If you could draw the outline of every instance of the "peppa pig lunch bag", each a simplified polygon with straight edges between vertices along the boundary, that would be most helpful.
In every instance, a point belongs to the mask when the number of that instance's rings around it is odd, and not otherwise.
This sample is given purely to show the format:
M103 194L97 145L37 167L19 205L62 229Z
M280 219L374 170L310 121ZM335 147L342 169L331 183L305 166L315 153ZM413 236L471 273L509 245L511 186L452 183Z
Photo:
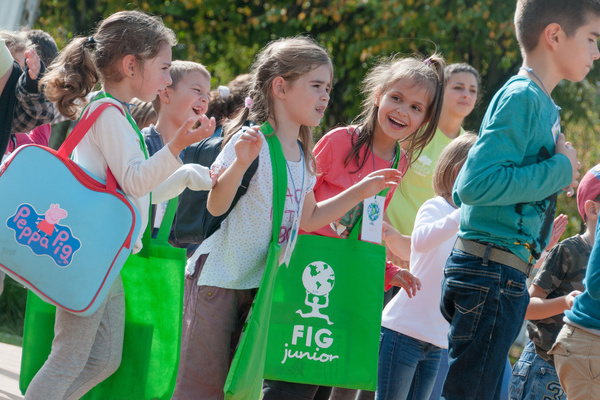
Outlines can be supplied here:
M79 142L85 135L102 111L115 104L104 103L80 120L58 151L34 144L18 148L0 167L0 269L37 294L47 302L79 315L91 315L102 302L132 249L140 228L140 218L137 210L117 187L117 183L109 169L106 182L92 176L68 157Z

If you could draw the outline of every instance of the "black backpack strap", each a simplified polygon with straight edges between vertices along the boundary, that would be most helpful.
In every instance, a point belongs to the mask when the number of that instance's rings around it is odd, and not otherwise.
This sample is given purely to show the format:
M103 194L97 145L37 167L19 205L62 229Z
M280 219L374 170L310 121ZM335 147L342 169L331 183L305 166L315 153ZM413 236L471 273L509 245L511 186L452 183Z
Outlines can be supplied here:
M171 234L171 243L178 247L184 247L186 243L200 243L218 229L221 223L241 198L247 191L251 180L258 168L259 158L257 157L252 163L244 175L241 183L227 212L217 217L212 216L206 208L207 198L209 191L192 191L186 188L179 197L179 202ZM184 163L196 163L210 168L222 149L223 137L210 137L190 146L185 149L182 157Z
M228 215L233 209L242 196L248 191L249 184L257 169L259 164L259 157L257 157L248 168L243 177L240 185L229 208L225 213L218 217L213 217L207 210L207 218L211 220L206 224L207 228L205 234L205 238L209 237L213 233L220 228L221 223ZM212 221L218 219L218 222L214 222Z

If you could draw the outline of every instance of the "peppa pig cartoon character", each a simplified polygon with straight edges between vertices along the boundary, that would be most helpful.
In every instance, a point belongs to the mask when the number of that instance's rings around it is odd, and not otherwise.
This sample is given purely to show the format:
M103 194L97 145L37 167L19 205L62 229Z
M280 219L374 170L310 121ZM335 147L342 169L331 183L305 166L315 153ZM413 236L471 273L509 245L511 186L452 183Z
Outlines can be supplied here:
M40 221L37 228L49 236L52 236L55 226L59 221L67 216L67 211L60 208L59 204L51 204L49 209L50 210L46 211L44 220Z

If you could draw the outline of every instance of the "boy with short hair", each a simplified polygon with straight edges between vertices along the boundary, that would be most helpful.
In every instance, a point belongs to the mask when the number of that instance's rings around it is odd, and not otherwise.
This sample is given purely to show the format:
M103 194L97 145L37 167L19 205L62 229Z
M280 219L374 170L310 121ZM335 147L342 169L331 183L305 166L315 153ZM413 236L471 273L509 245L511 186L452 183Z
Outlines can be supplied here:
M158 120L156 126L152 125L142 130L150 155L159 150L171 139L188 118L206 114L210 97L210 83L211 75L203 65L195 62L174 60L170 68L172 84L161 91L152 104L158 115Z
M494 96L483 119L478 140L470 150L468 158L455 183L453 198L456 205L461 207L461 222L457 241L445 267L440 309L451 325L449 335L449 369L442 393L444 400L498 399L507 354L521 327L529 300L526 283L531 267L549 242L558 193L562 188L575 187L579 165L575 151L560 132L559 110L549 94L562 79L577 81L584 79L594 60L600 57L597 41L600 31L600 0L517 0L515 26L524 61L519 74L511 78Z
M529 288L530 300L525 317L528 321L527 327L530 339L513 369L510 383L509 394L511 400L534 400L547 397L558 400L567 398L560 384L555 367L554 357L548 353L563 325L564 312L572 307L574 298L584 290L583 279L594 240L600 207L600 165L597 165L583 177L577 191L577 200L578 210L586 225L584 234L578 234L561 242L551 250Z
M150 156L159 150L174 137L178 129L191 117L196 119L207 112L210 95L210 74L204 65L195 62L175 60L171 63L170 72L172 84L161 91L152 104L158 115L156 126L152 125L141 130ZM156 209L152 214L154 228L158 229L164 215L167 203L156 204ZM208 137L214 133L214 126ZM181 193L173 193L173 198ZM215 125L214 117L211 123ZM181 168L186 169L186 165Z

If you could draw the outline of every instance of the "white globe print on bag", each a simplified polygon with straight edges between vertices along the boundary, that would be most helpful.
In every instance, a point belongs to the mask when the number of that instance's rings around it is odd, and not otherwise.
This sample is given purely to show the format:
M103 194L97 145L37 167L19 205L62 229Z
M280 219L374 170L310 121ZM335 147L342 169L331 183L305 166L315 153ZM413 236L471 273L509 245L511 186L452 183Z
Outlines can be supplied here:
M327 264L321 261L315 261L308 265L303 272L302 279L304 286L309 293L318 296L322 296L328 294L333 288L335 281L335 275L333 269Z

